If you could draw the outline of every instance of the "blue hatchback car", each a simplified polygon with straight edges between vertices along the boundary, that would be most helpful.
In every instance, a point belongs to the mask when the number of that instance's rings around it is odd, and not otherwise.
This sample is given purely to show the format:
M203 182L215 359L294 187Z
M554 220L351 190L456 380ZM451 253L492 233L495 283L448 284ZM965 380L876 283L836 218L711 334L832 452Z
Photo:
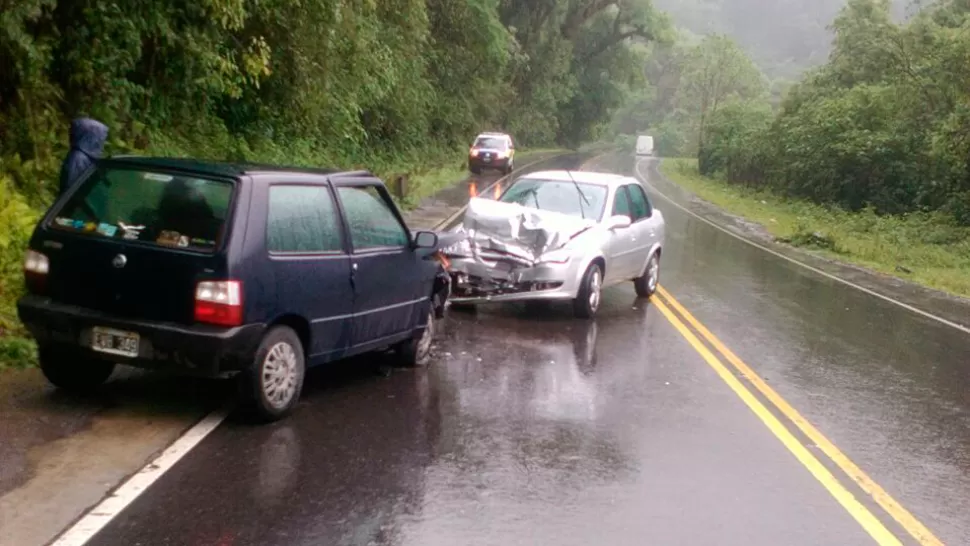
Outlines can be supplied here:
M35 228L24 263L28 294L17 303L20 318L38 342L41 370L52 384L68 390L92 389L107 380L117 363L208 376L239 375L244 402L263 419L276 420L291 412L299 398L306 368L370 351L392 349L405 365L422 365L428 360L436 317L440 318L450 287L438 253L438 234L428 231L411 232L381 181L367 171L343 172L157 158L122 157L100 160L96 168L55 203Z

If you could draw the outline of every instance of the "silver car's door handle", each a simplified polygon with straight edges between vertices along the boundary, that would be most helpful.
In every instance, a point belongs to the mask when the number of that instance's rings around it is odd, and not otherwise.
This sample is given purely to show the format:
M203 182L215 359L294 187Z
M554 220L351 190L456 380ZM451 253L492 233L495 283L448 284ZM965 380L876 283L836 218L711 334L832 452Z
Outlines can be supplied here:
M352 266L352 268L355 272L358 268L358 264L357 263L353 263Z

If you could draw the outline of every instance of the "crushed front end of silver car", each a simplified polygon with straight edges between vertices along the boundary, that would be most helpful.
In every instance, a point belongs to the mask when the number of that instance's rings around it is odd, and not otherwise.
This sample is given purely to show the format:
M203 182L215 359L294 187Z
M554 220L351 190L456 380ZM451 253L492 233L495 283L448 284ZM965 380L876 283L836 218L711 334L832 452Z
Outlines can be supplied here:
M497 300L505 301L546 297L551 299L572 297L571 251L565 247L569 242L595 225L594 221L509 203L480 198L471 198L462 223L455 230L465 235L464 240L441 250L448 260L452 281L452 301L458 303Z

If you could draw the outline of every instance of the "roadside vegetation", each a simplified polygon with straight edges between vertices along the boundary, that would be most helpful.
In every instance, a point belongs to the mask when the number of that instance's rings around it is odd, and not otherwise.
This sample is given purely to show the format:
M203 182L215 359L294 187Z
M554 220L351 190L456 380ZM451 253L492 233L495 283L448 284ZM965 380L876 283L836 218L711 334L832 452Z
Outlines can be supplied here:
M668 39L667 20L646 0L554 0L527 3L514 0L330 0L246 2L242 0L121 4L106 0L11 0L0 13L0 157L0 363L25 363L30 352L12 307L21 290L20 265L26 239L37 216L53 199L59 165L67 150L68 121L79 116L92 116L110 126L108 153L136 153L349 168L367 167L386 179L407 174L413 192L401 202L406 206L465 175L464 158L472 138L482 130L503 130L514 135L521 153L529 149L576 146L598 139L631 90L645 85L640 67L649 43Z
M970 297L970 227L958 224L951 216L938 212L916 212L905 215L880 215L871 209L852 213L831 205L822 205L803 200L783 197L772 191L730 184L699 174L695 158L663 159L661 170L664 175L702 199L732 214L757 222L776 240L807 250L825 257L862 266L955 294Z
M744 47L728 35L716 34L700 37L686 32L671 46L656 47L644 69L652 85L619 112L613 124L618 133L653 133L661 156L693 158L690 162L672 160L664 168L670 176L708 201L763 224L774 235L799 246L810 246L824 254L953 293L970 296L970 121L970 5L964 0L937 0L903 18L900 3L883 0L848 0L831 23L832 38L825 63L818 59L819 47L813 48L800 81L792 83L777 74L788 72L764 60L773 56L747 41ZM752 6L763 0L744 0Z

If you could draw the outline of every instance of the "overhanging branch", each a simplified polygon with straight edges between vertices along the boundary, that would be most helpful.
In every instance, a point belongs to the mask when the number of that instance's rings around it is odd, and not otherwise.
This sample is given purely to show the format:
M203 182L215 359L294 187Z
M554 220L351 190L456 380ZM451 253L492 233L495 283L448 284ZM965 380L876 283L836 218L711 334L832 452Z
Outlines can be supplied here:
M601 42L592 50L583 57L583 61L589 61L605 52L620 43L630 38L640 37L650 41L654 40L655 36L643 25L638 25L632 29L621 32L616 31L609 37Z
M571 40L576 38L584 24L594 16L610 6L617 4L617 0L592 0L586 4L572 11L561 26L561 33L566 39Z

